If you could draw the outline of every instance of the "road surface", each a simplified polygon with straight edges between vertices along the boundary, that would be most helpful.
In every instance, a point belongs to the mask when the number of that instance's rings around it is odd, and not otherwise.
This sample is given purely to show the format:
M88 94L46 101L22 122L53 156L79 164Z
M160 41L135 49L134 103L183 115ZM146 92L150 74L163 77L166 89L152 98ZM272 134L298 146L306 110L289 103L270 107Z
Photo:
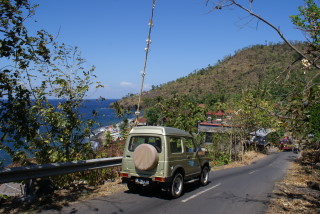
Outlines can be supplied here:
M133 194L128 191L115 194L111 196L103 197L70 205L58 210L42 210L41 213L73 213L86 214L90 213L117 214L147 214L170 213L181 214L204 214L208 213L213 214L248 214L265 213L269 203L275 183L282 179L288 167L289 163L295 160L297 156L291 152L277 152L271 154L260 160L248 166L241 167L210 172L210 183L204 187L200 187L196 184L186 184L184 193L180 198L173 200L166 199L165 194L157 190L146 190L139 194Z

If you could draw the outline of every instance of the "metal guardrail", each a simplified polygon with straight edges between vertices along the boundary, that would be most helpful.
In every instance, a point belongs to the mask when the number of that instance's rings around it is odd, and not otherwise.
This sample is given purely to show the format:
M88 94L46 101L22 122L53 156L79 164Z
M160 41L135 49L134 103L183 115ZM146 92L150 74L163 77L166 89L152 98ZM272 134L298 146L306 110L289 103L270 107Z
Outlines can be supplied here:
M52 176L66 174L83 171L90 170L119 166L121 165L122 157L114 157L112 158L107 158L84 160L76 161L60 163L54 163L38 165L35 165L20 167L7 168L0 170L0 183L5 183L24 180Z

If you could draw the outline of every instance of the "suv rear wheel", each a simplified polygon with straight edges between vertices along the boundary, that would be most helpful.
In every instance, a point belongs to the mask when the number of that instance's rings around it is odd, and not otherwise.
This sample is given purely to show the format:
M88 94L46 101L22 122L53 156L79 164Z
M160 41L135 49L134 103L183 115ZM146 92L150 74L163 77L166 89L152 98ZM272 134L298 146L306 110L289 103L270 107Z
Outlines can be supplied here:
M169 186L168 192L168 196L171 198L177 198L182 194L183 190L184 182L184 178L182 174L178 172L178 173L175 174L172 181Z

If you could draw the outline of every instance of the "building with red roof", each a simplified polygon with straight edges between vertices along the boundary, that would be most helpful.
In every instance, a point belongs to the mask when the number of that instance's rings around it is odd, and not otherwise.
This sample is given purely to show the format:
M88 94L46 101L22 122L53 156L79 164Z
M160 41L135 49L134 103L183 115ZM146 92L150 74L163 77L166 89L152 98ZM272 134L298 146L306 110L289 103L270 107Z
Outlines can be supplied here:
M215 113L213 114L218 117L222 117L226 115L223 110L219 110Z
M198 128L199 132L202 132L206 133L206 138L205 142L208 143L212 143L213 132L214 133L222 133L227 131L231 129L232 128L230 119L231 114L226 114L223 110L219 110L216 112L214 112L210 110L206 113L207 117L207 120L202 122L198 123Z
M146 126L147 124L147 118L143 117L139 118L138 119L138 124L136 125L141 126Z
M214 112L210 110L210 111L207 112L206 115L214 115L215 113Z

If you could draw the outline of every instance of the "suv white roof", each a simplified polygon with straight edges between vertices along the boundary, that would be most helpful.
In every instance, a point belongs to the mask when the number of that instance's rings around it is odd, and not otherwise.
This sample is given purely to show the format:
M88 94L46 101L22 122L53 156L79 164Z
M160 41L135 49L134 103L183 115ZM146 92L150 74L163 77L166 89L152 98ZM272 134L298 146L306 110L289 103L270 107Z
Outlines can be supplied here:
M182 130L176 128L159 126L137 126L139 127L134 127L130 132L130 134L155 134L175 136L192 137L190 134Z

